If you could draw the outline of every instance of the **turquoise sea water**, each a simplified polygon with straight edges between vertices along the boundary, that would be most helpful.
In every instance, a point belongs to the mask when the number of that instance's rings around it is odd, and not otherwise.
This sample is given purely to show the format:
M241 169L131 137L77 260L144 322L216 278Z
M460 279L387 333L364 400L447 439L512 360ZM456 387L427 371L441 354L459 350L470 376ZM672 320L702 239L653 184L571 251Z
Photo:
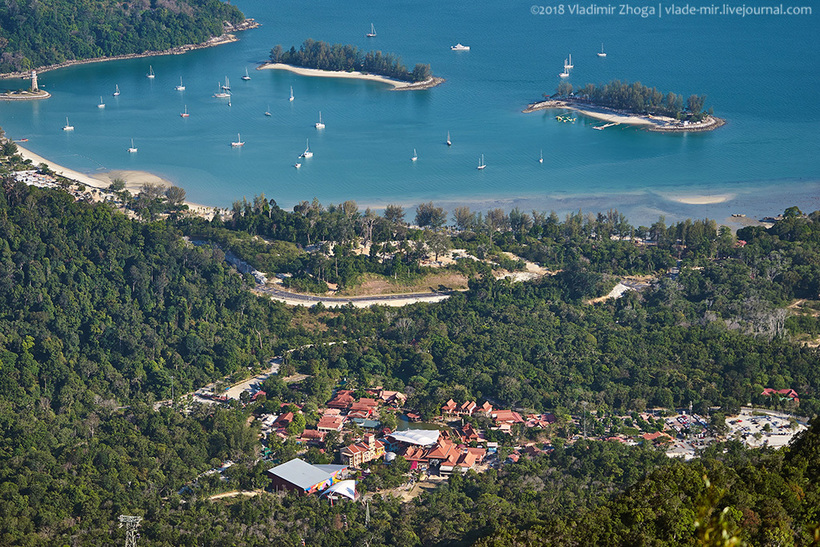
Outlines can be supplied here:
M820 15L739 17L699 15L690 17L586 16L575 15L551 16L531 15L531 3L478 1L467 3L398 0L390 3L359 2L240 0L234 3L263 27L239 34L239 42L180 55L81 65L42 74L39 82L54 96L46 101L0 103L0 124L12 138L29 138L27 148L69 168L91 173L115 168L151 171L184 187L191 201L220 206L261 193L287 207L316 196L325 204L354 198L362 207L400 203L409 207L428 199L449 207L456 203L559 211L621 209L633 222L706 215L720 219L734 212L764 216L796 203L806 211L820 209L820 48L816 43ZM698 134L658 134L620 126L593 132L600 122L580 117L574 125L555 122L555 111L521 114L526 104L555 89L565 56L573 54L572 84L601 83L617 78L684 94L708 94L707 104L730 123L717 131ZM362 81L301 77L285 71L254 71L275 44L298 46L307 37L399 54L408 66L427 61L446 83L428 91L398 92L383 84ZM728 202L707 206L680 204L675 196L730 195ZM297 171L293 166L308 137L315 155ZM211 97L227 75L234 91L231 101ZM458 42L472 46L470 52L452 52L449 46ZM474 169L483 153L488 167L483 172ZM314 129L320 109L327 129ZM239 131L246 145L230 148ZM66 115L77 130L63 133ZM379 36L365 38L372 21ZM139 153L126 152L133 137ZM595 56L604 42L607 58ZM182 76L186 91L174 90ZM111 95L117 83L122 93L117 99ZM156 79L144 77L152 64ZM443 144L449 130L454 146ZM249 67L251 81L239 79ZM178 116L186 104L191 117ZM287 101L291 85L297 99ZM106 109L96 108L102 94ZM414 147L420 159L410 162Z

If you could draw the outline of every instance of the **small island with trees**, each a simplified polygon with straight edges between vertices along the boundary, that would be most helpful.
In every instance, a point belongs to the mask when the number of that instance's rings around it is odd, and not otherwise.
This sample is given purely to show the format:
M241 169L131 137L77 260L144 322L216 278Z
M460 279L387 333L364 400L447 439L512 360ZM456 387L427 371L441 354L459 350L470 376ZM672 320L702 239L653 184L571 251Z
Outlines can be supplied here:
M439 85L445 79L434 77L429 64L418 63L411 71L402 63L401 58L393 54L377 51L363 52L353 45L334 44L308 39L297 50L294 46L285 51L281 45L276 45L270 52L270 62L257 68L262 69L283 69L307 76L342 77L372 80L390 84L397 90L426 89Z
M529 113L539 110L555 108L570 109L591 117L609 122L605 127L618 124L641 125L646 126L648 130L662 132L699 131L707 131L715 129L725 124L725 120L714 116L712 108L704 109L706 95L692 95L685 101L682 95L670 92L665 94L656 89L645 86L638 82L628 83L615 80L607 84L600 85L588 84L582 88L574 89L572 85L562 81L553 95L544 94L545 100L528 105L524 112Z

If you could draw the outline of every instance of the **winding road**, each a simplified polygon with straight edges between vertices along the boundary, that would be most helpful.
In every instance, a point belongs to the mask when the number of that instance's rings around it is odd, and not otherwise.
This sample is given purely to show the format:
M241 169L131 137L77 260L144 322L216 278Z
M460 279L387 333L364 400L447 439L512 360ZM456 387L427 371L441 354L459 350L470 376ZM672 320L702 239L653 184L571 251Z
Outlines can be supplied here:
M313 306L320 302L326 307L337 307L351 304L356 307L368 307L375 304L393 306L397 307L419 302L439 302L449 297L450 293L442 292L431 292L364 296L336 297L300 294L287 291L267 285L263 286L258 285L253 290L257 293L291 305L300 305Z

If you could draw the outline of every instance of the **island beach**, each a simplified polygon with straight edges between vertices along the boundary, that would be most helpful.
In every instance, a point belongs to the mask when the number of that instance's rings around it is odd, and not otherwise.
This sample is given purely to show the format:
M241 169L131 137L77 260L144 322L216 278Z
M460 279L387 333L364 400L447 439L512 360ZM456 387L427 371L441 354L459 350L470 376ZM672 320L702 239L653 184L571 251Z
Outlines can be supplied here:
M317 77L343 78L373 81L387 84L393 86L394 90L413 90L428 89L436 86L446 81L442 78L433 77L427 80L420 82L410 82L398 80L374 74L368 74L356 71L347 72L345 71L329 71L318 69L306 68L294 66L282 63L266 63L256 68L259 70L264 70L268 69L279 70L286 70L302 76Z
M645 126L649 131L662 132L694 132L715 130L726 123L723 119L708 115L702 122L682 124L673 118L662 116L642 115L620 111L579 101L551 99L530 104L522 113L530 113L547 109L569 109L591 118L598 119L610 123L641 126Z

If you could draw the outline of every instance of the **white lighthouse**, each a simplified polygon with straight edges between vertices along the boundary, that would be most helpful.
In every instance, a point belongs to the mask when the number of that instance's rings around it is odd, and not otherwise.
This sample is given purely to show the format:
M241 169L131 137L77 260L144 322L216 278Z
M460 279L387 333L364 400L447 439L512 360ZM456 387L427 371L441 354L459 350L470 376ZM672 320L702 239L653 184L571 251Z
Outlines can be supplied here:
M31 73L31 92L35 92L39 91L36 70L32 70Z

